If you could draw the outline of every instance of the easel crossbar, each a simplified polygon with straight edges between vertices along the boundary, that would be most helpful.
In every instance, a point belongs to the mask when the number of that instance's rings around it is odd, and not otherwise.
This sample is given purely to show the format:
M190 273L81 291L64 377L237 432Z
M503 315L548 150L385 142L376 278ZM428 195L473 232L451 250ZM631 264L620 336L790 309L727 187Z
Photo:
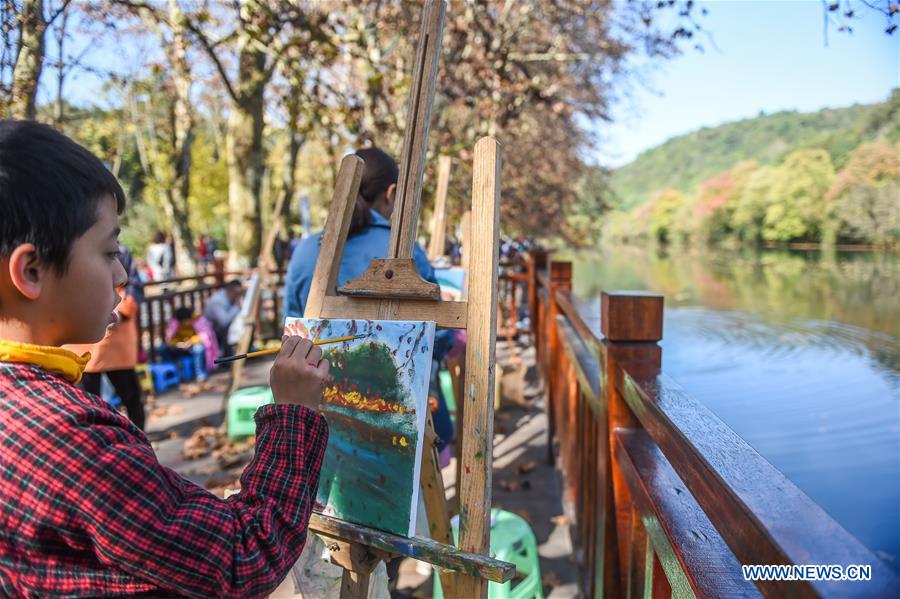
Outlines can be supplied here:
M309 529L322 536L356 543L392 554L406 556L433 564L442 569L479 577L494 582L501 583L511 580L515 575L516 569L513 564L478 554L461 551L455 547L428 539L403 537L382 531L347 522L314 511L310 521Z
M440 302L421 300L405 300L394 305L390 314L385 314L380 310L384 300L379 299L337 296L326 296L323 301L321 310L315 317L329 319L390 320L415 320L434 321L438 327L465 329L467 325L467 314L468 306L466 302Z

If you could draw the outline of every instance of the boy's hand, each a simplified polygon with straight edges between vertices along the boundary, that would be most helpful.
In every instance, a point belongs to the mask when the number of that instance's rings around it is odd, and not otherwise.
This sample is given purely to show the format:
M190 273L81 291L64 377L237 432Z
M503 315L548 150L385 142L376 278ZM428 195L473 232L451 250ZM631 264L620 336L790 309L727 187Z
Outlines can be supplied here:
M300 405L317 410L321 399L323 386L330 367L328 360L323 360L321 347L313 345L312 341L296 336L285 336L270 373L270 385L276 403Z

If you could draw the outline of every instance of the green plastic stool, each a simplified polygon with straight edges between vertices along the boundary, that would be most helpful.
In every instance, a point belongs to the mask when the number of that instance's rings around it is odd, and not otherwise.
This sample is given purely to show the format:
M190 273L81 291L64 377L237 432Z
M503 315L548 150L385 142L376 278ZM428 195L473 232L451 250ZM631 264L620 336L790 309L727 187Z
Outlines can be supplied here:
M439 371L439 382L448 410L451 415L451 419L454 425L456 424L456 418L457 408L453 388L451 374L445 369Z
M487 595L489 599L543 599L542 583L536 539L528 523L516 514L495 508L491 510L490 553L497 559L515 564L518 573L513 580L502 583L489 582ZM439 578L435 569L433 592L434 599L443 599L443 593ZM451 521L455 543L458 543L459 519L456 515Z
M237 390L229 399L227 414L227 433L230 438L242 437L256 434L256 425L253 417L260 406L275 402L270 388L262 386L257 386Z

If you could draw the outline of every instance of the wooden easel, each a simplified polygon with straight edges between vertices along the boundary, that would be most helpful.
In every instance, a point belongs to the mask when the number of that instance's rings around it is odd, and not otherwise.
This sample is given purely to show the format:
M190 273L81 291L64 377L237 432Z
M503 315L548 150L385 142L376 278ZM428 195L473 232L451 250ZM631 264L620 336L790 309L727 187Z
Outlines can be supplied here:
M446 204L448 191L450 168L450 156L440 155L438 162L438 177L436 191L435 202L428 253L429 260L433 261L445 255L446 225Z
M446 596L470 599L486 596L488 581L505 582L515 574L515 565L488 558L490 526L497 289L499 234L500 164L499 143L486 137L476 143L473 173L472 225L466 302L441 302L437 285L421 280L412 258L421 200L422 178L446 4L446 0L427 0L424 7L412 86L387 258L373 260L364 274L336 291L338 272L364 165L356 155L343 158L306 307L304 317L435 321L439 327L466 329L468 333L462 438L462 479L458 481L460 504L460 549L453 546L443 485L433 440L423 452L421 484L433 540L401 537L314 513L309 528L326 539L333 560L344 568L341 597L366 597L370 572L385 555L404 555L433 564L444 570L441 578ZM429 413L426 440L433 437Z

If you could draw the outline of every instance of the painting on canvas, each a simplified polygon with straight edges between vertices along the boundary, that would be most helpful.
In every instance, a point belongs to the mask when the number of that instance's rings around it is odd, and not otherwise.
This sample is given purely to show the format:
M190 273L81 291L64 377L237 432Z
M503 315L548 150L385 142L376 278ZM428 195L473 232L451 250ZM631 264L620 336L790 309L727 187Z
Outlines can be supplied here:
M419 477L435 329L435 322L287 318L284 333L314 339L325 339L353 335L367 335L360 339L323 346L323 355L331 362L330 377L323 394L322 412L329 425L329 441L320 477L317 501L321 512L349 521L405 536L413 536L418 502Z

